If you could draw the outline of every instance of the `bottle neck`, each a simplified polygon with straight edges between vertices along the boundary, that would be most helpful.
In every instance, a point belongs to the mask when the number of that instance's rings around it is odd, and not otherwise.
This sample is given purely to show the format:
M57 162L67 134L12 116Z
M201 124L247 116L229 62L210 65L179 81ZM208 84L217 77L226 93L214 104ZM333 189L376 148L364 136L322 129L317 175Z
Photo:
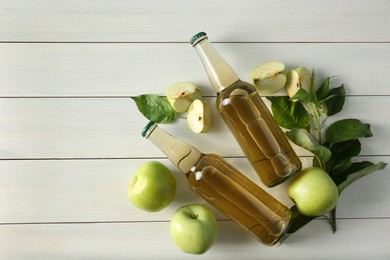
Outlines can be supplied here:
M208 75L210 81L217 94L226 88L232 85L239 80L238 76L236 74L230 66L218 53L213 47L206 37L202 38L193 45L197 52L205 68Z
M161 150L178 169L184 173L188 173L191 169L198 162L202 155L202 153L198 150L186 143L174 137L163 130L156 125L158 124L153 124L149 128L144 136L148 139Z

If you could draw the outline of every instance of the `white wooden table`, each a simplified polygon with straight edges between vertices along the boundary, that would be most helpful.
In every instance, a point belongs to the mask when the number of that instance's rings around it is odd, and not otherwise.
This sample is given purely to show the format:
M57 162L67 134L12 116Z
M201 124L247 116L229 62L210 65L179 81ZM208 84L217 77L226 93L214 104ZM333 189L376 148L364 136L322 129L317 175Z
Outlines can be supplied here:
M338 205L338 231L333 235L325 219L317 219L300 230L279 246L265 247L215 210L219 226L218 239L214 247L203 256L186 255L174 246L169 233L169 220L175 209L186 204L203 202L190 192L185 179L156 147L139 135L147 121L138 111L130 96L148 93L165 95L165 86L180 81L191 81L198 85L213 106L215 96L199 59L188 41L192 34L205 30L217 49L244 80L249 81L251 69L269 60L282 60L290 69L299 66L315 68L319 79L333 75L341 75L333 81L334 86L344 81L348 94L344 110L335 119L354 117L371 124L374 137L362 141L363 149L359 160L390 161L390 121L388 117L390 106L390 2L386 0L370 1L292 1L272 0L268 1L178 0L155 1L71 0L0 0L0 259L7 259L218 259L390 259L390 168L364 178L344 191ZM177 196L168 208L158 213L145 213L131 205L127 197L128 183L140 163L150 160L160 160L173 170L178 181ZM166 130L206 152L219 153L254 180L259 182L242 152L224 124L214 112L214 127L209 134L198 135L190 132L184 119L178 119L174 124L161 126ZM292 206L286 195L286 185L267 190L287 205ZM306 151L296 149L306 167L311 159Z

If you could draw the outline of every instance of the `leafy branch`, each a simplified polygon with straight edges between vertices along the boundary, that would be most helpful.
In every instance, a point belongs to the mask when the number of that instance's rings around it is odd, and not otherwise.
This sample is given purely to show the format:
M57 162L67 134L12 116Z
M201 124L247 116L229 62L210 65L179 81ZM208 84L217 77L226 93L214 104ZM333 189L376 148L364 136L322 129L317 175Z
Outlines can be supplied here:
M287 137L295 144L307 150L313 154L313 166L321 168L328 173L337 186L340 193L351 184L357 180L371 173L385 168L387 164L383 162L375 164L368 161L356 162L352 162L353 158L359 155L361 148L360 138L368 138L373 136L370 124L364 123L357 119L349 118L336 121L327 127L324 125L328 118L340 112L343 108L345 101L346 91L343 84L335 88L331 88L330 84L332 77L327 77L317 89L314 70L311 79L311 87L308 91L302 88L297 91L291 98L287 96L281 96L267 97L271 102L271 108L275 119L280 126L288 130L286 133ZM303 226L310 222L314 218L301 215L294 205L291 209L293 217L292 224L288 232L289 234L293 233ZM330 212L329 220L333 230L336 231L336 208Z

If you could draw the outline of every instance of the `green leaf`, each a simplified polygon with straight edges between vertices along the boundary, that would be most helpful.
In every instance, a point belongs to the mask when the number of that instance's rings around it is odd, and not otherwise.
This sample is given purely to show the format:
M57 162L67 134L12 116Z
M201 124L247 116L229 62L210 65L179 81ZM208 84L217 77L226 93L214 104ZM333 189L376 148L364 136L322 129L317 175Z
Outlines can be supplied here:
M290 101L288 96L277 96L273 97L267 97L272 103L271 107L273 115L277 123L282 127L288 129L297 128L310 129L310 118L308 114L304 108L300 103Z
M331 151L327 148L324 146L317 144L313 137L311 135L307 130L303 129L297 129L295 128L290 131L286 132L286 134L290 140L299 146L300 146L310 151L316 157L320 164L321 165L323 165L330 159L331 155Z
M372 162L364 161L363 162L353 163L350 168L342 173L338 174L337 177L332 178L335 182L338 187L340 193L348 186L355 181L369 174L378 170L384 169L387 165L387 163L381 162L377 164L373 164Z
M341 85L340 87L329 90L329 94L325 102L327 106L327 112L328 116L334 115L341 111L344 105L345 101L346 89L345 91L344 85Z
M313 167L317 167L320 168L324 166L322 165L320 165L320 163L316 157L313 157L312 161L312 165Z
M310 95L307 91L303 89L299 89L296 93L290 100L293 101L300 101L308 113L314 117L315 117L316 113L318 113L320 117L322 115L326 115L326 113L320 103L317 101L315 96Z
M301 89L298 90L293 97L290 98L291 101L298 101L311 102L313 103L314 101L312 96L305 90L301 88Z
M139 111L148 119L154 122L159 123L168 123L174 120L176 115L175 111L173 109L167 100L159 96L152 94L145 94L134 97L130 97L135 101Z
M331 78L329 77L327 77L321 85L316 92L317 101L319 101L319 102L327 98L328 97L330 81Z
M292 234L315 218L316 217L308 217L301 214L299 212L296 206L294 206L290 208L291 214L292 212L291 224L287 232L287 234Z
M332 155L328 162L327 162L325 170L331 175L339 174L337 173L344 171L350 167L352 163L352 158L360 153L361 149L361 145L359 139L352 139L354 140L343 141L345 142L336 143L330 148Z
M346 141L363 137L371 137L372 133L370 129L370 124L363 124L360 120L356 119L345 119L334 122L332 125L330 125L326 131L326 140L331 146L335 143Z

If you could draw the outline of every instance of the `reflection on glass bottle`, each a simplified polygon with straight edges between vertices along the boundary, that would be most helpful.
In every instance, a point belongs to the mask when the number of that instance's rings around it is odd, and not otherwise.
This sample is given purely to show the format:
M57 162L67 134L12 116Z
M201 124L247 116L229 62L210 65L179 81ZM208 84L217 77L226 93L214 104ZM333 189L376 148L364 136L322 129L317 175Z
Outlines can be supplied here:
M165 153L174 165L186 175L191 189L198 194L210 204L246 229L260 241L267 245L273 245L280 239L287 230L290 224L291 218L291 213L289 209L262 189L252 181L218 155L212 154L204 154L188 144L170 135L153 123L149 123L145 128L142 135L152 141L159 149Z
M218 112L225 122L235 137L246 156L259 176L262 182L270 188L282 182L301 169L301 163L299 158L294 151L283 132L277 124L256 90L252 84L241 81L232 69L222 58L216 51L208 40L207 35L202 32L192 37L191 43L197 51L201 59L209 77L211 83L217 94L216 108Z

